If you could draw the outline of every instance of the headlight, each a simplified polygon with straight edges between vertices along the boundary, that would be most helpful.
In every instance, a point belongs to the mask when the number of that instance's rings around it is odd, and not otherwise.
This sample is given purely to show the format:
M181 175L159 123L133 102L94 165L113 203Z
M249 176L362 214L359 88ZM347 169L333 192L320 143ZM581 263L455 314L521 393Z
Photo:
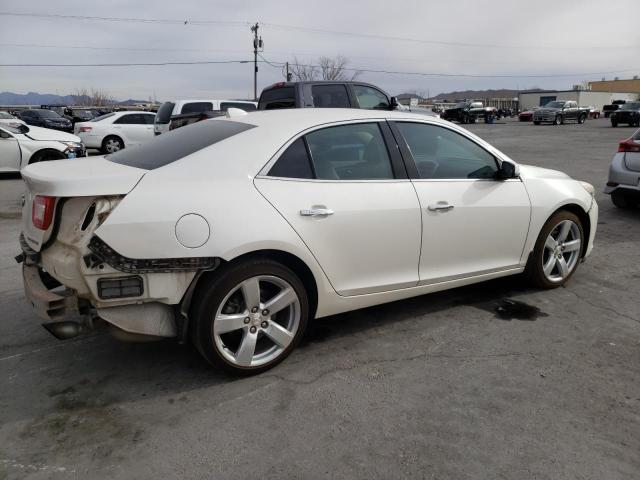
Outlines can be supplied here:
M62 141L61 143L72 149L81 149L83 145L81 144L83 143Z
M593 185L587 182L581 181L579 181L580 185L593 197L595 194L595 190Z

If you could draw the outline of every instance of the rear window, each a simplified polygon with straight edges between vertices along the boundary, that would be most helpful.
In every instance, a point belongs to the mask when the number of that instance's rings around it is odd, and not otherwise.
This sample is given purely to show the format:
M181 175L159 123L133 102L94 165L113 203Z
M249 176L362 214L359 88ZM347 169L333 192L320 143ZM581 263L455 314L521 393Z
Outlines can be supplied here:
M295 108L295 91L294 87L279 87L263 91L260 97L258 108L258 110L264 110L286 108Z
M212 102L191 102L183 105L180 113L199 113L207 111L213 110L213 106Z
M91 120L93 122L98 122L115 115L115 113L111 112L113 113L108 113L97 117Z
M106 156L105 159L120 164L148 170L152 170L164 166L214 144L255 127L254 125L226 120L210 120L193 124L158 136L138 147L128 148Z
M221 102L220 106L220 110L226 112L230 108L235 108L243 110L247 112L256 110L256 106L252 103L232 102Z
M158 110L156 116L155 121L156 123L165 124L169 123L175 104L171 102L164 102Z

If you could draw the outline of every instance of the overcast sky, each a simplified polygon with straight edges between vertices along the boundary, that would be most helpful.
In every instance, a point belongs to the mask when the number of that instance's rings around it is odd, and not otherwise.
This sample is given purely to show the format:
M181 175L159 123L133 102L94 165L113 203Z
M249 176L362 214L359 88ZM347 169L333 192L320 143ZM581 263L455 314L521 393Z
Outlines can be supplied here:
M640 75L640 29L638 25L638 0L529 0L324 0L222 1L170 0L114 0L95 2L84 0L35 0L15 2L1 1L1 12L185 20L187 24L150 23L0 16L0 64L49 63L134 63L138 62L248 60L253 59L250 22L264 22L260 29L265 45L263 56L272 61L297 60L316 63L319 56L346 56L354 68L411 72L482 75L513 75L519 78L438 77L401 74L363 73L359 79L377 84L392 94L410 91L437 93L463 89L547 87L565 89L580 81L600 79L603 75L585 75L589 72L620 72L605 77ZM252 96L253 80L251 64L220 64L216 65L101 67L0 67L0 91L70 94L81 88L102 88L118 99L213 97L245 98ZM281 70L263 63L259 65L258 89L282 79ZM233 25L196 25L188 22L199 20L241 22ZM315 32L307 29L349 32L363 36ZM571 74L549 78L525 78L537 74Z

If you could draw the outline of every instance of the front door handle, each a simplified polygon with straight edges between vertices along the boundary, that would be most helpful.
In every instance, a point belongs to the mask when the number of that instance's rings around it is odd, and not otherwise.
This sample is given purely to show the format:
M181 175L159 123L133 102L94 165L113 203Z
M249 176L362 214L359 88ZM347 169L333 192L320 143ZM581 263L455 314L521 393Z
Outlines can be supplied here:
M313 209L300 210L300 215L303 216L326 216L334 214L334 211L330 209L324 208L311 208Z
M428 210L431 211L440 211L444 212L452 210L455 207L452 205L450 205L446 202L439 202L435 204L428 205Z

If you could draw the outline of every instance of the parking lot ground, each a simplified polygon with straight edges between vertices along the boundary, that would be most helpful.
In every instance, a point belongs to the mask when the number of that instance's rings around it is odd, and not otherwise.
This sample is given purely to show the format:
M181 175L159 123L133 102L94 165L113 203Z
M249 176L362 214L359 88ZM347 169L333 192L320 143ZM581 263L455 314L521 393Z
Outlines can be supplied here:
M506 278L314 321L303 344L284 363L263 375L242 379L230 378L208 368L190 348L170 342L138 344L120 343L101 331L61 343L42 329L23 297L19 266L11 259L18 251L19 220L0 218L0 479L91 478L127 479L164 478L312 478L555 479L628 480L640 476L640 211L616 210L602 193L610 160L619 140L632 134L631 128L612 129L604 118L581 125L539 126L511 121L492 125L470 125L470 129L522 163L559 169L595 185L601 212L594 252L566 287L550 291L531 290L517 278Z

